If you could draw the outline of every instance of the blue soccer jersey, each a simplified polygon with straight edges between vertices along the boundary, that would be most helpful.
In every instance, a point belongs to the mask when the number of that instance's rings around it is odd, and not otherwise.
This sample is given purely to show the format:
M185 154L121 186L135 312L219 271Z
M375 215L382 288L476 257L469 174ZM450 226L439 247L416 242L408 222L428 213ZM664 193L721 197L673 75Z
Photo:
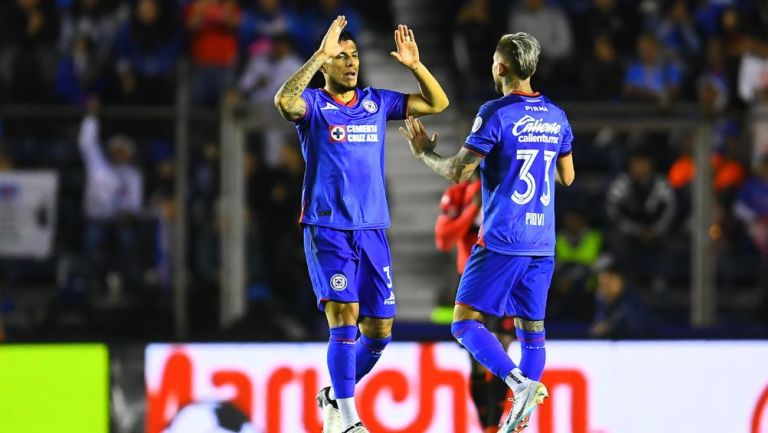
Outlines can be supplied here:
M302 195L302 223L344 230L379 229L388 227L390 222L385 191L384 162L384 150L386 122L390 120L400 120L406 117L407 95L393 91L369 87L362 90L357 89L355 98L346 105L321 89L307 89L301 94L307 105L306 114L295 122L297 128L306 165Z
M513 93L482 105L464 145L470 150L484 157L481 167L484 220L480 233L481 241L488 249L500 253L513 255L554 256L555 236L554 189L557 159L570 153L572 148L572 131L564 112L545 97L538 94Z

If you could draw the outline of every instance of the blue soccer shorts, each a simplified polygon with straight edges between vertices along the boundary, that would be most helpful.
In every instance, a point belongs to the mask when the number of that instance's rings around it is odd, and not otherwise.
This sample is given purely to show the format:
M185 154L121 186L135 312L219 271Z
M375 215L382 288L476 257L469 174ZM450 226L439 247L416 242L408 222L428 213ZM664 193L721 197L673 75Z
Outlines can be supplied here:
M304 225L304 248L310 277L317 300L318 308L323 311L326 302L331 301L343 303L359 303L359 316L379 318L392 318L396 315L395 296L391 276L391 258L385 229L363 230L340 230L312 225Z
M498 316L512 316L532 321L545 319L547 296L553 274L554 264L554 256L517 256L498 253L479 245L475 245L468 260L465 270L461 278L456 298L456 304L464 305L482 313Z

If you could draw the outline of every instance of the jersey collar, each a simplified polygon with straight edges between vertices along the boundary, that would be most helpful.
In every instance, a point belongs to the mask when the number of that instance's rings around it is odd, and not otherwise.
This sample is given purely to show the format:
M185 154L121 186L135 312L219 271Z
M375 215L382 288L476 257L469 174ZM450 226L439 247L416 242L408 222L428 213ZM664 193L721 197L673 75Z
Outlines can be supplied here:
M327 96L332 99L333 102L340 106L347 107L354 107L358 100L358 89L355 90L353 97L349 102L345 102L331 94L327 91L321 87L321 91Z
M531 93L520 91L513 91L508 94L509 95L516 95L528 97L535 97L540 96L540 93L539 92L535 92Z

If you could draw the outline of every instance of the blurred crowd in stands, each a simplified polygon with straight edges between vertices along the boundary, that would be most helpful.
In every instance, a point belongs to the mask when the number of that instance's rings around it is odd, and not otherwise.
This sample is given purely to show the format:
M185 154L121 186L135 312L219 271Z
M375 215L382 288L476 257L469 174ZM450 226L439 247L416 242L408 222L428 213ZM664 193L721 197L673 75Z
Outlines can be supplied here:
M101 106L173 106L180 81L188 83L193 105L214 110L225 100L269 104L278 87L314 50L333 17L346 14L353 35L364 29L378 38L390 38L395 6L389 1L346 2L339 0L9 0L0 4L0 104L7 106L80 106L85 119L47 119L43 129L38 118L0 116L0 172L18 169L53 169L60 175L54 256L47 260L0 259L0 316L14 317L6 333L17 338L171 338L172 276L175 168L172 121L102 118ZM496 97L490 84L490 55L500 34L523 30L539 38L543 51L533 86L559 103L653 104L663 114L687 103L697 107L696 114L714 123L712 165L717 211L710 233L718 249L718 281L728 298L747 288L748 316L768 319L768 8L762 2L741 0L433 0L445 57L452 58L452 78L462 84L452 96L472 114L480 101ZM608 128L577 135L574 155L579 175L572 191L561 191L559 202L558 268L551 292L550 318L591 324L590 335L603 337L652 336L654 319L667 311L659 300L680 298L685 322L690 268L691 185L694 174L693 149L697 142L693 130L637 134L620 133ZM304 164L294 134L251 137L244 162L248 185L248 291L256 316L281 326L261 326L261 339L312 334L315 319L297 221ZM193 124L188 202L190 280L193 336L216 338L221 219L218 213L220 163L219 128L216 120ZM54 281L55 292L44 291L45 309L24 302L28 286L47 287ZM182 59L189 80L179 80ZM298 334L279 328L293 322ZM139 304L143 320L134 318Z

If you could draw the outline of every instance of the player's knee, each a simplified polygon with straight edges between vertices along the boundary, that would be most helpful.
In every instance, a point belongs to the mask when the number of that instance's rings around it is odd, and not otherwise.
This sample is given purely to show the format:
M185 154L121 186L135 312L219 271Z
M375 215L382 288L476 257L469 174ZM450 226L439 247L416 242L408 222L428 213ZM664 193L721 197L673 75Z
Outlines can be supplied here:
M386 339L391 337L393 322L393 318L381 319L366 317L361 320L359 325L361 333L367 337L375 339Z
M454 306L453 319L453 323L462 321L473 320L483 322L484 318L483 314L467 306L458 304Z
M333 328L343 326L354 326L357 324L359 308L357 303L349 303L327 302L325 306L325 313L330 327Z
M515 325L516 329L528 332L544 332L544 320L530 320L518 318L515 318Z

